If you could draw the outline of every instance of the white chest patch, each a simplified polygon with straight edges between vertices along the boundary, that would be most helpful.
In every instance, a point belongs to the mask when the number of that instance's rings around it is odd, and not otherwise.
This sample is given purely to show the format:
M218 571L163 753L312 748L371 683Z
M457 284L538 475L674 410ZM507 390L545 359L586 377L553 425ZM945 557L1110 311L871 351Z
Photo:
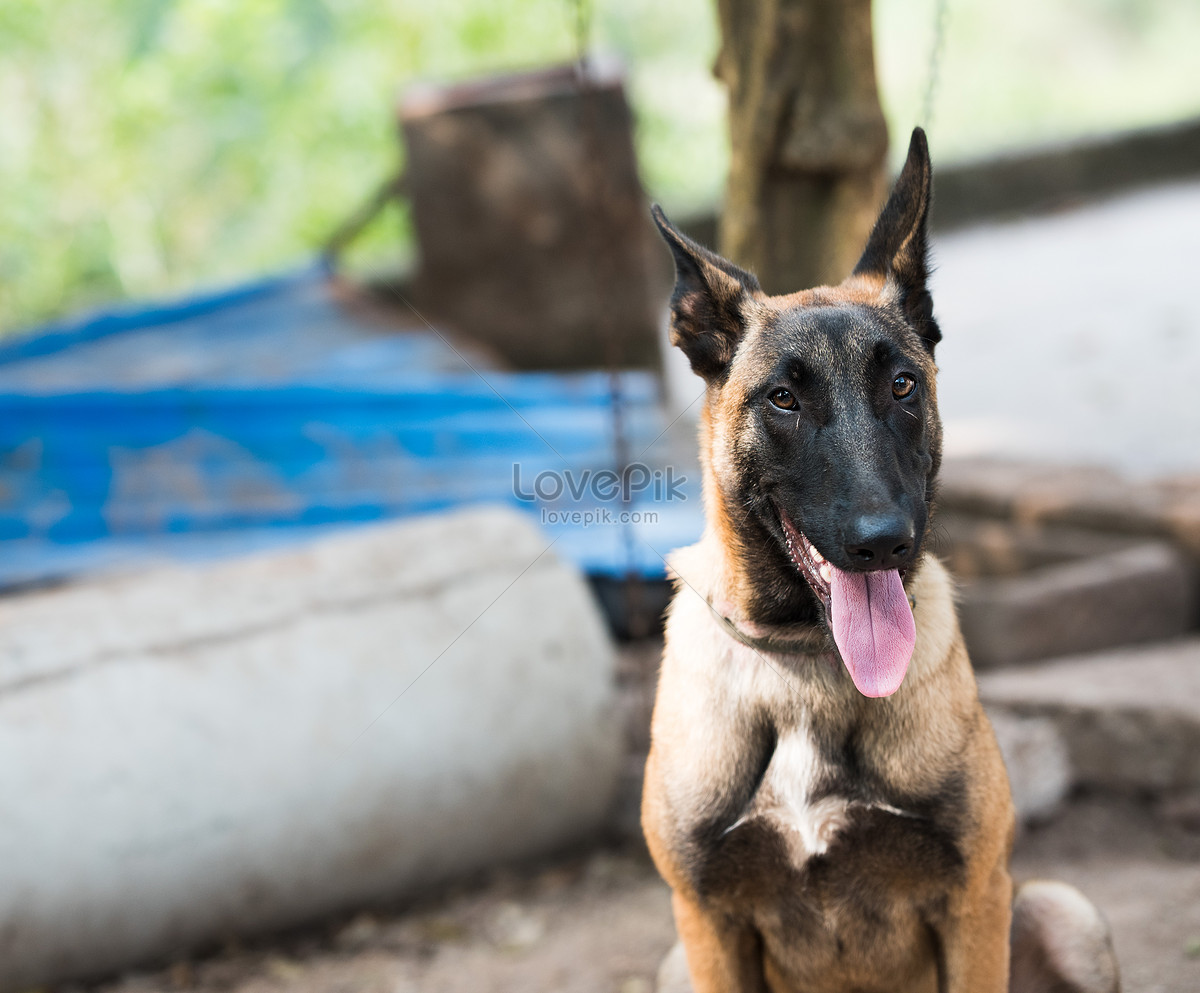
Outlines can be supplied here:
M812 802L811 795L821 770L817 752L810 737L803 728L798 728L780 739L758 792L749 810L731 829L752 819L764 818L773 823L787 839L794 864L801 865L814 855L823 855L848 822L850 802L842 797L831 796Z

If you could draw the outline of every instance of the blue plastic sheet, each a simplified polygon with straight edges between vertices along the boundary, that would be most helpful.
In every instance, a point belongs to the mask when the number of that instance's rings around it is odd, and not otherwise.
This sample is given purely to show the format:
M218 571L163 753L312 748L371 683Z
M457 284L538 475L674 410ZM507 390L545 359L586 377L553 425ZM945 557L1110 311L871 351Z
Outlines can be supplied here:
M324 271L312 270L172 303L109 312L48 328L0 345L0 586L41 581L151 559L223 555L312 538L333 528L479 503L507 503L534 515L560 553L594 574L662 576L662 553L700 533L697 483L656 462L656 441L665 429L655 377L642 373L512 373L483 367L445 336L422 325L398 332L340 303ZM642 464L624 501L596 482L597 473L618 472L630 459ZM615 441L613 405L619 403L624 446Z

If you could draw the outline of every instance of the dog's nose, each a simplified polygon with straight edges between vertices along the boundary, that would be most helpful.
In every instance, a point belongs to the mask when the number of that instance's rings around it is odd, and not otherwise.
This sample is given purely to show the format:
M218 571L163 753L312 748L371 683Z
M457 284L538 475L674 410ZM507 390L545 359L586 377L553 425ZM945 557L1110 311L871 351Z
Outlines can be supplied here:
M854 567L871 570L900 568L908 563L914 545L915 531L913 522L906 517L886 515L862 515L846 529L844 546L846 554Z

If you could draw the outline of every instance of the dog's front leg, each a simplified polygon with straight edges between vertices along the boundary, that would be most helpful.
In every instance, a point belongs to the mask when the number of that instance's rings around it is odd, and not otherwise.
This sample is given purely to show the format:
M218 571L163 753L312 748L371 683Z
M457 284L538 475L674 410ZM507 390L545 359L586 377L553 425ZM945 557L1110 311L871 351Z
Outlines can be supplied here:
M969 902L965 902L936 929L940 938L941 950L939 993L1009 993L1010 939L1013 883L1006 867L1002 864L996 867Z
M693 899L676 892L673 896L673 906L677 929L685 950L694 993L769 993L764 976L761 939L753 928L727 919L724 915L707 910Z

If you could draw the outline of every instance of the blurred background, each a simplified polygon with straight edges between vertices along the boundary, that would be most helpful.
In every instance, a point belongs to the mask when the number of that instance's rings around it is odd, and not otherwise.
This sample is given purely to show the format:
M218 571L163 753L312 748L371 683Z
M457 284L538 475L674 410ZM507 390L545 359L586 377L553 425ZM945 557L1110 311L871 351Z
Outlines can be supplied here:
M383 176L402 167L404 153L390 124L398 93L415 80L448 80L575 59L577 8L564 0L455 1L442 4L326 2L321 0L231 3L176 1L8 3L0 16L3 202L0 206L0 329L11 332L57 315L118 298L157 296L284 269L312 255ZM1002 7L979 0L912 0L876 0L874 14L880 96L893 137L921 122L935 43L937 87L928 129L938 164L975 158L1034 144L1180 120L1200 112L1200 83L1191 50L1200 28L1197 6L1165 0L1018 0ZM621 56L627 67L640 174L648 194L673 216L713 211L721 196L729 156L724 89L711 73L719 42L715 4L688 0L584 0L592 47ZM400 204L354 244L354 263L389 267L414 253L412 222ZM905 146L896 140L890 158L897 166Z
M648 993L674 933L668 894L646 859L637 810L669 586L664 558L703 528L695 437L703 386L665 341L671 263L649 221L649 203L780 291L842 278L853 263L917 124L927 129L934 162L933 283L947 460L931 547L957 576L962 626L1008 765L1022 825L1014 871L1077 883L1110 917L1128 991L1200 989L1200 405L1195 404L1200 322L1193 298L1200 246L1200 5L1159 0L659 0L451 0L438 4L344 0L9 0L0 9L0 990Z

